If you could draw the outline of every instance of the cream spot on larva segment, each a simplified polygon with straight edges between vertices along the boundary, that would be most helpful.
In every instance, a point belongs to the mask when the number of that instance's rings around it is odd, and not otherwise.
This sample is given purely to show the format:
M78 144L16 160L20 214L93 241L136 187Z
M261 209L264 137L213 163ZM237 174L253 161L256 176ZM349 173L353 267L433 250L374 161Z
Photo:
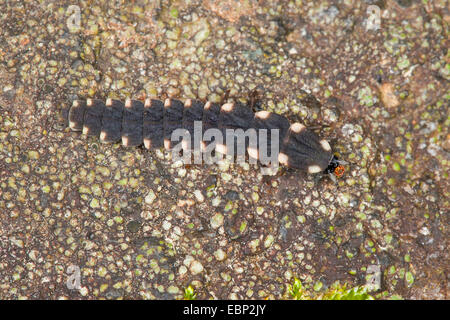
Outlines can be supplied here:
M74 100L73 103L73 107L78 107L79 105L79 104L78 100Z
M132 104L132 103L131 99L127 98L125 102L125 107L127 108L131 108Z
M170 107L171 105L171 100L172 99L169 98L165 99L164 106L166 108Z
M283 153L279 153L278 158L278 162L284 165L288 165L288 157L287 155Z
M257 149L253 148L248 148L247 151L250 157L254 158L255 159L259 159L259 154Z
M221 108L223 111L227 112L231 112L233 110L234 106L234 104L232 103L228 103L224 104Z
M268 119L270 116L271 112L265 111L258 111L260 112L256 112L255 115L256 118L264 120Z
M329 144L326 140L321 140L320 143L322 147L325 151L331 151L331 148Z
M151 140L147 138L144 139L144 144L145 148L149 150L151 147Z
M183 139L181 143L182 143L182 149L186 151L189 151L191 149L190 146L190 141Z
M83 126L83 131L81 132L85 135L88 135L89 131L89 128L85 126Z
M164 147L166 150L170 150L171 148L171 141L167 139L164 139Z
M207 146L205 142L203 141L200 142L201 151L204 152L206 151Z
M108 106L108 107L112 106L112 99L110 98L109 97L106 101L106 106Z
M151 105L151 99L147 98L146 100L145 98L144 106L145 108L149 108Z
M105 141L107 136L106 132L105 131L101 131L100 135L100 139L101 141Z
M192 101L191 99L187 99L184 104L184 107L188 108L192 107Z
M290 130L296 133L300 133L302 131L306 129L307 128L303 125L299 123L294 123L290 126Z
M72 121L69 122L69 126L71 129L75 129L76 125L76 123Z
M216 144L215 148L217 152L218 152L225 155L227 153L227 149L226 145L220 144Z
M318 173L322 171L322 169L317 165L312 165L308 167L308 173L314 174L312 173Z
M87 106L91 107L93 104L93 100L90 98L88 98L86 103L87 105Z
M211 105L211 102L209 101L204 105L204 109L210 109Z
M122 143L126 148L129 144L129 137L127 136L122 136Z

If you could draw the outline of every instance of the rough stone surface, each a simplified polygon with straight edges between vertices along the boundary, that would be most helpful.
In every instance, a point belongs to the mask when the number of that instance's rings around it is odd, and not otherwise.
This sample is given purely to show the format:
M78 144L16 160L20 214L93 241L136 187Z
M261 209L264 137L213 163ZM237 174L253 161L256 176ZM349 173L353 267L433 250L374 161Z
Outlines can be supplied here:
M369 265L381 269L381 287L374 295L379 298L448 299L449 130L450 64L448 33L450 17L447 1L304 1L246 0L235 6L233 1L194 0L186 1L79 1L80 25L67 1L24 1L0 1L0 299L120 299L180 299L189 283L195 287L198 299L218 298L269 299L286 298L286 286L297 276L309 289L324 290L336 280L364 286ZM66 129L61 117L73 99L82 97L113 98L177 97L221 101L229 91L230 100L249 101L255 88L259 93L260 107L320 128L320 135L328 139L339 156L351 163L337 186L328 179L293 171L267 181L256 165L235 165L175 167L168 153L104 144ZM367 30L374 18L367 11L369 4L380 7L380 29ZM81 288L69 289L66 280L79 267Z

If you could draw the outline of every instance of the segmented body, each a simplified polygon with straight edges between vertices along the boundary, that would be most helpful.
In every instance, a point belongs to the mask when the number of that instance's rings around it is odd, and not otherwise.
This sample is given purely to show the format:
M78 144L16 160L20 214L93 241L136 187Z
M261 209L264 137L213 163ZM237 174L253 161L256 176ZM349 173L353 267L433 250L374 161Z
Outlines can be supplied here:
M256 130L267 129L268 135L268 141L274 143L270 136L270 129L279 129L278 143L280 148L278 158L280 164L290 167L305 170L311 173L323 172L332 174L337 165L337 158L333 156L329 143L319 137L300 123L290 123L285 117L268 111L253 112L249 107L238 103L229 103L222 105L214 103L188 99L184 102L174 99L167 99L163 102L155 99L148 99L144 102L136 100L128 100L124 102L110 98L105 102L95 99L85 100L75 100L69 111L69 127L75 131L81 131L86 135L99 137L102 142L113 143L121 140L123 145L127 147L137 146L143 144L147 149L164 147L170 149L173 145L171 138L172 133L175 129L182 128L188 130L192 137L194 136L194 121L201 121L203 132L211 128L217 128L223 132L227 129L241 129L245 131L251 128ZM261 153L259 139L255 147L245 146L249 156L258 159ZM220 145L216 145L216 150L223 152L227 141ZM212 141L203 141L204 146ZM223 137L228 137L224 132Z

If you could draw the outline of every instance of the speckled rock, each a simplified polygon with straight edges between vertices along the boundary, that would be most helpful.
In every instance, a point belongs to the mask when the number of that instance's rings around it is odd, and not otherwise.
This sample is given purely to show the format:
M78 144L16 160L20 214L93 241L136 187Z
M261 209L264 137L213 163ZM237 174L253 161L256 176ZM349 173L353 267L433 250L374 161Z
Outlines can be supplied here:
M286 286L299 277L307 290L323 292L337 279L352 286L365 283L370 270L379 270L382 283L372 294L378 298L447 299L448 235L450 123L448 118L450 67L448 52L449 14L447 1L255 1L214 0L164 1L80 2L70 9L58 1L0 1L0 296L5 299L182 299L185 284L193 284L200 299L287 299ZM284 115L311 127L330 142L338 157L350 162L343 177L336 185L326 177L291 171L269 178L261 174L260 167L223 161L219 165L185 166L172 163L170 152L108 145L66 129L64 118L73 99L84 97L144 99L148 97L253 102L254 107ZM381 17L379 29L369 29L368 5L379 5Z

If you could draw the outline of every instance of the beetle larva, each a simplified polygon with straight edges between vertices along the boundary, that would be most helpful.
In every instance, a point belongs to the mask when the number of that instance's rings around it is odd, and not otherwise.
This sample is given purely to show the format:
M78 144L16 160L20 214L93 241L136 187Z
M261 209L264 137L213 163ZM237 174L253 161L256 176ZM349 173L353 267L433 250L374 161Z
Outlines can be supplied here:
M209 129L218 129L226 139L237 138L224 134L227 129L240 129L244 131L252 128L258 132L264 128L268 132L265 150L273 150L269 147L276 142L279 148L278 162L288 167L304 170L311 174L322 172L329 175L334 181L336 176L341 177L344 171L343 166L346 162L338 159L333 153L329 143L298 122L292 124L283 116L267 111L260 111L255 113L247 106L237 103L229 103L222 105L214 103L188 99L183 104L180 100L172 99L167 99L163 102L155 99L147 99L144 103L140 101L127 99L124 103L118 100L109 99L105 102L97 99L75 100L69 111L69 127L74 131L81 131L86 135L99 137L103 143L113 143L121 140L123 145L127 147L138 146L144 144L147 149L163 147L170 150L173 146L172 133L179 128L188 132L192 138L190 145L194 145L195 123L200 121L203 134ZM250 145L246 139L245 150L250 158L259 160L261 153L261 141L259 137L255 145ZM227 153L228 141L223 142L216 141L215 150L221 153ZM203 151L214 139L205 141L201 141ZM271 129L278 129L278 137L271 136ZM233 146L238 145L235 139Z

